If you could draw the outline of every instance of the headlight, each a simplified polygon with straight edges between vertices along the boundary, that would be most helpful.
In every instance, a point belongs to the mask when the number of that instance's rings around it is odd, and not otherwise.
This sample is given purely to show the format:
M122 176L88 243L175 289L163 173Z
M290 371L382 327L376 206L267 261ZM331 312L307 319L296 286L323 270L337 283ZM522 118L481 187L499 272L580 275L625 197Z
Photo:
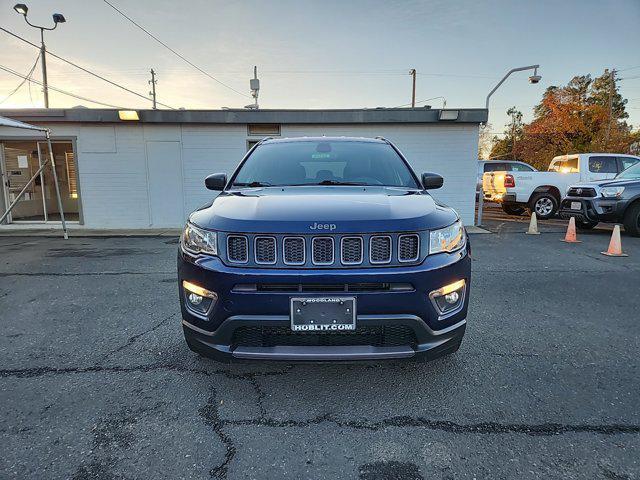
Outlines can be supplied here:
M181 236L181 247L186 251L192 253L202 253L212 255L217 255L217 239L216 234L217 233L198 228L188 222Z
M459 249L463 247L465 243L465 232L461 221L459 220L453 224L442 229L436 230L430 232L430 241L429 254L432 254L444 252L451 252Z
M619 197L623 192L625 188L626 187L604 187L601 191L601 195L606 198Z

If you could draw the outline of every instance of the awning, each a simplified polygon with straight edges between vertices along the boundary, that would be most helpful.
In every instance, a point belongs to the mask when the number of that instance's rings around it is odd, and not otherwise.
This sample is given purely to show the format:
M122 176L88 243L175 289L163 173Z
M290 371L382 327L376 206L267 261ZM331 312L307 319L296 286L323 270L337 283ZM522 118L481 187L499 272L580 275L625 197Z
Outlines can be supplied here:
M32 125L15 120L8 118L0 116L0 126L16 128L34 130L45 132L47 131L47 128Z

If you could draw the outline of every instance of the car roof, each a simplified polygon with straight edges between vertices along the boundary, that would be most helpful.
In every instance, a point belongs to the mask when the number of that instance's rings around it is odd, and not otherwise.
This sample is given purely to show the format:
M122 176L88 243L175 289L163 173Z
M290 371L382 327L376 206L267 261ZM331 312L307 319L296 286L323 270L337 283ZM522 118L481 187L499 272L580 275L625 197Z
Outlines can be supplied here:
M365 137L332 136L306 136L302 137L291 137L275 138L267 137L261 142L262 144L271 143L282 143L305 142L319 142L323 141L336 142L349 142L382 143L388 143L386 140L380 137L375 138Z

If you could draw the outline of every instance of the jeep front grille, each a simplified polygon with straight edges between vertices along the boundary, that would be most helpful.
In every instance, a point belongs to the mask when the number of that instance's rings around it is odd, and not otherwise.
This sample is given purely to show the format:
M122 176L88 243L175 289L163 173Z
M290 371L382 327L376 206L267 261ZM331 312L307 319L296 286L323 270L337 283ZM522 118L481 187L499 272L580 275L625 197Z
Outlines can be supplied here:
M304 265L306 256L305 253L305 241L303 237L285 237L283 240L283 257L285 265Z
M372 236L370 240L370 262L373 264L380 264L389 263L391 260L391 245L392 241L391 236Z
M334 263L334 241L332 237L314 237L312 240L312 257L314 265L330 265Z
M276 239L273 237L257 236L259 237L255 237L255 259L256 263L261 264L275 264L277 256L276 251Z
M227 238L227 249L228 257L231 262L238 263L246 263L248 260L248 240L246 236L236 235L229 235Z
M415 234L410 234L408 235L400 235L399 238L398 254L398 258L400 262L409 262L417 260L419 253L419 236Z
M282 268L289 267L314 269L325 268L388 267L410 264L416 264L422 261L426 255L421 246L421 236L429 233L340 234L298 235L267 233L228 233L220 232L218 244L222 258L232 264L250 267L273 268Z
M361 237L352 236L350 237L343 237L341 241L341 262L345 265L355 265L363 263L363 241Z

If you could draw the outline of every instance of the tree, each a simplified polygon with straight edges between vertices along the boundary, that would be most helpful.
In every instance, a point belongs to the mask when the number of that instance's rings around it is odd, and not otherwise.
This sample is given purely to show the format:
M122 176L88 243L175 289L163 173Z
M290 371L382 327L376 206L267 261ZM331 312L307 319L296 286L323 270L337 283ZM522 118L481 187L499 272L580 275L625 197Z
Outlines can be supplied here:
M508 109L506 113L510 116L511 122L505 127L503 137L493 136L492 147L489 157L491 159L518 159L516 147L518 143L522 138L524 125L522 121L522 113L513 106Z
M522 124L521 114L513 107L506 112L513 118L505 129L504 137L500 139L494 136L494 144L491 153L491 158L512 158L522 160L540 169L546 169L553 156L570 153L581 153L593 151L614 152L627 152L639 134L634 134L625 120L628 116L626 109L627 100L620 95L615 74L605 70L603 74L593 79L588 75L575 76L564 86L551 86L546 89L539 104L534 107L534 118L529 124Z

